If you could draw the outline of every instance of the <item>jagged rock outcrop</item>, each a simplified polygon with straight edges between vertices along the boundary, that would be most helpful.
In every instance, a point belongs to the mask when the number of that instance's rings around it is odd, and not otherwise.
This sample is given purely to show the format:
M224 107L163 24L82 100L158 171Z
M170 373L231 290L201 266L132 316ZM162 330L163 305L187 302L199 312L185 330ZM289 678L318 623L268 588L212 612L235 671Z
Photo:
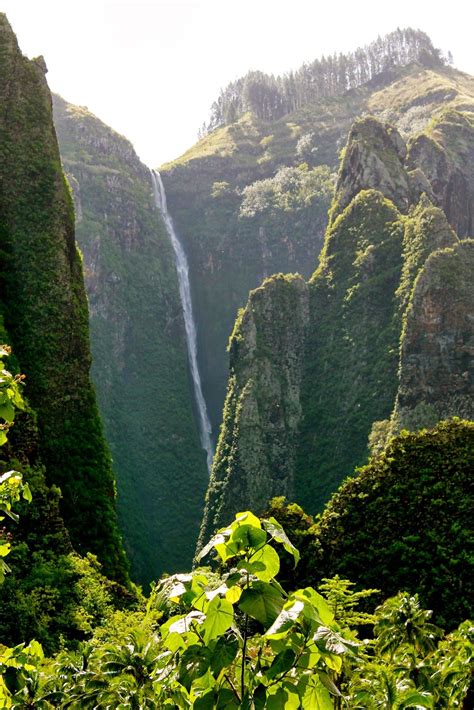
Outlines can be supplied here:
M68 186L63 175L52 117L51 97L44 74L44 62L29 60L21 54L14 34L5 16L0 14L0 291L0 305L8 338L27 383L27 396L38 417L40 459L45 466L47 484L60 486L62 493L60 506L73 546L80 552L92 551L97 554L108 574L120 580L127 580L127 568L117 524L115 508L115 481L89 374L90 356L87 306L81 263L74 236L74 211Z
M347 207L355 196L363 189L377 189L395 204L402 212L406 212L411 203L410 180L403 166L407 151L406 145L397 129L392 126L385 126L373 117L368 117L356 121L349 134L347 147L344 153L338 178L338 183L333 207L331 213L333 218Z
M474 115L452 109L443 113L425 132L410 143L407 161L408 168L419 168L429 181L437 204L443 209L450 224L460 238L474 235Z
M150 171L139 160L131 144L84 108L71 105L59 97L54 98L54 112L63 163L74 194L77 222L77 239L83 253L86 288L88 293L93 361L92 373L117 476L119 516L135 578L145 585L164 571L171 572L189 568L200 521L208 474L193 415L193 393L189 380L183 319L172 247L154 201Z
M367 439L375 421L379 440L403 421L433 424L446 416L472 416L472 364L473 320L472 242L460 242L441 207L435 206L428 195L414 190L413 170L418 170L417 185L430 182L420 167L405 163L406 152L400 135L370 116L357 122L350 134L336 188L332 214L318 268L308 284L306 327L299 337L305 337L304 355L299 364L298 416L293 437L278 454L291 463L283 481L274 477L264 482L269 495L289 495L311 512L319 511L345 476L367 459ZM234 416L227 407L213 473L225 471L208 495L207 532L213 531L209 521L222 525L231 512L234 491L242 508L261 506L262 491L257 502L252 497L248 475L252 453L242 458L243 442L253 440L261 461L268 452L264 439L271 430L269 396L257 422L247 418L256 427L251 431L239 431L237 410ZM252 342L269 342L268 327L280 317L268 307L257 328L246 332L237 327L244 340L233 353L229 395L235 390L235 371L245 374L239 381L239 392L252 391L259 358L245 344L245 337ZM267 369L278 383L283 364L297 346L291 337L266 349ZM297 304L290 321L301 322L302 313ZM262 399L274 389L271 381L261 391ZM225 441L231 452L239 452L240 457L225 456ZM253 307L250 299L243 321ZM428 192L434 200L436 185ZM463 208L469 213L468 198ZM395 400L397 409L391 421ZM262 286L263 293L271 281Z

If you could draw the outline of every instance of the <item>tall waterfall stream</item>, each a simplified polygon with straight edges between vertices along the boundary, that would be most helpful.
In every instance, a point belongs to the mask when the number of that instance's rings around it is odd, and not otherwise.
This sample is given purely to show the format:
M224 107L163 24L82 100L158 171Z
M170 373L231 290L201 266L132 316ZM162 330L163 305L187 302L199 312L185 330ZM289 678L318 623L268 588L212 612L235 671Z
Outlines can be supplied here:
M203 393L197 358L197 332L193 312L189 275L189 266L184 249L176 233L171 216L168 211L165 191L160 174L156 171L151 171L155 201L164 221L175 255L175 261L178 279L180 297L183 311L187 349L190 369L192 378L199 422L199 431L201 444L206 453L208 470L210 471L214 453L211 435L212 430Z

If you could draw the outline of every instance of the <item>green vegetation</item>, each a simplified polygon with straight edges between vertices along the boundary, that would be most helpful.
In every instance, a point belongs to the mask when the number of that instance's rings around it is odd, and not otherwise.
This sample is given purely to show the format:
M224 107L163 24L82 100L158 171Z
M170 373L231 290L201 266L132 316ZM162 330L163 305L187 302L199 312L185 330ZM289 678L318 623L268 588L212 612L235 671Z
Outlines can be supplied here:
M273 515L286 526L290 536L302 541L302 562L294 574L286 565L283 571L285 580L289 575L299 584L318 584L322 578L339 574L352 580L362 587L378 586L385 598L405 588L410 594L419 594L422 605L433 609L438 623L451 629L473 614L472 601L474 597L473 575L472 487L471 478L474 462L474 423L454 419L439 423L432 431L424 430L418 433L403 432L391 441L386 450L360 469L339 488L315 522L297 506L286 507L280 499L275 501L267 513Z
M37 414L39 437L37 442L48 485L60 485L62 493L60 506L75 548L83 552L92 551L101 559L109 575L126 582L128 573L116 519L114 480L109 453L105 442L89 373L90 360L87 307L80 259L74 239L74 213L69 189L64 178L52 122L51 101L41 61L30 61L21 54L10 26L2 13L0 17L0 92L4 96L1 123L2 141L0 146L2 194L0 206L0 310L8 336L28 385L29 402Z
M379 590L373 589L352 590L353 583L339 576L322 579L318 589L309 586L287 593L278 580L281 556L291 561L293 579L301 556L280 523L273 516L260 520L250 512L239 513L232 524L219 530L199 554L199 561L213 553L213 569L199 567L189 574L177 574L159 581L145 606L116 612L113 587L100 573L96 559L68 555L66 559L77 576L66 577L68 592L57 584L57 576L47 598L43 589L49 573L34 560L38 578L33 589L43 620L49 616L61 630L64 647L54 658L45 658L43 648L36 640L0 649L0 705L5 708L131 708L160 707L189 708L290 708L338 710L345 708L435 708L439 710L465 707L470 687L474 645L472 626L467 620L445 638L443 630L431 622L432 612L422 609L417 594L398 593L375 609L359 610ZM436 474L443 474L450 484L472 470L474 425L455 422L438 426L438 441L426 443L427 433L400 436L374 463L345 485L331 503L316 529L316 543L319 555L316 569L321 570L326 531L336 522L336 544L348 540L338 527L345 516L354 527L352 551L367 553L367 542L353 508L362 505L367 517L371 514L370 495L377 496L374 517L379 527L369 538L375 542L383 532L394 543L393 530L387 530L387 519L407 528L417 517L406 502L413 494L416 511L428 509L414 492L389 483L394 470L403 483L425 488L430 498L435 487L427 479L426 457L433 467L435 446L439 449ZM2 509L9 512L20 497L21 483L17 475L1 481ZM4 369L5 390L14 407L7 412L12 421L17 406L23 407L16 380ZM285 508L279 500L274 505L299 527L308 527L309 520L296 505ZM27 606L19 605L22 638L33 632ZM458 524L453 512L433 503L437 519ZM456 585L457 600L473 598L462 582ZM408 462L425 476L421 483L405 469ZM431 527L427 541L447 539ZM74 648L80 631L90 641ZM373 639L362 638L363 630L373 625ZM452 609L451 598L445 597L444 611ZM16 478L13 493L3 487ZM437 494L445 505L439 484ZM362 481L355 491L346 491ZM364 570L372 568L364 559ZM74 631L66 624L75 621Z
M52 659L45 659L38 642L3 650L0 655L0 696L3 707L70 708L131 708L162 707L206 709L257 708L272 710L279 708L335 710L345 708L428 708L442 710L463 707L469 689L474 643L471 624L465 622L443 639L444 632L430 621L431 613L421 607L417 596L400 593L370 613L358 611L360 600L369 599L376 590L353 592L347 579L326 579L318 591L310 586L287 593L277 579L280 565L279 552L284 551L298 564L299 553L275 518L259 520L250 511L238 514L232 524L218 531L202 551L201 558L212 552L219 569L197 568L194 572L165 578L154 589L145 612L112 616L91 641L74 652L64 650ZM363 638L362 632L373 625L373 639Z
M295 192L278 197L277 174L289 167L296 176L298 166L306 162L310 170L318 168L328 175L337 171L340 153L355 118L370 114L395 126L406 140L411 139L451 107L467 112L474 109L474 82L471 77L441 64L430 68L417 63L404 66L395 66L372 81L337 96L324 96L278 119L267 120L258 117L258 113L247 111L232 123L213 130L182 156L160 168L170 211L189 258L199 340L199 357L204 389L216 435L220 426L228 371L226 347L236 314L246 303L249 291L258 287L264 278L274 273L301 273L306 279L313 273L322 244L326 220L327 199L313 201L312 206L302 201L293 213L281 209ZM440 171L431 170L429 177L407 176L396 157L396 146L386 135L385 140L396 163L387 175L394 178L393 194L380 190L404 212L408 209L407 192L413 191L415 203L423 192L432 193L429 180L439 181ZM444 195L450 196L457 225L461 226L462 211L454 195L465 195L465 186L473 183L474 177L459 191L456 179L470 171L474 158L464 152L452 160L451 178L444 184L441 208L445 205ZM446 130L444 146L455 146L459 143L460 117L450 120L451 131ZM413 171L419 153L415 139L408 158L408 172ZM469 148L473 143L464 126L463 145ZM377 178L363 187L381 188L382 184ZM257 198L263 209L253 210L252 204ZM243 206L251 206L252 216L246 216ZM465 224L461 237L470 233ZM397 184L402 176L404 185Z
M12 375L2 362L0 366L0 411L6 422L1 431L4 436L0 460L0 503L1 521L7 516L11 525L2 529L0 536L0 636L2 643L13 644L34 639L40 642L47 653L56 652L66 641L72 646L90 636L93 628L111 616L116 609L130 608L137 604L136 594L104 576L97 558L89 553L84 559L74 552L59 509L61 492L57 486L48 486L45 480L44 469L38 457L39 434L34 413L20 391L23 379L21 375ZM10 348L2 346L0 350L2 357L14 362ZM8 554L8 566L2 558Z
M274 120L325 97L339 95L373 81L399 67L418 62L428 66L442 66L446 61L439 50L434 48L428 36L422 32L408 28L404 30L399 29L354 52L324 57L282 76L270 76L258 71L253 71L231 83L221 92L217 101L212 104L210 123L204 127L204 132L211 131L220 126L232 123L248 111L265 120Z
M193 416L193 395L189 380L183 323L172 247L154 203L149 170L140 162L129 142L83 108L73 106L55 96L54 114L63 163L73 189L77 216L76 236L84 257L85 279L89 300L93 378L117 477L119 518L131 564L134 579L145 585L165 571L172 572L185 569L191 564L208 475ZM176 523L183 515L188 522L187 531L182 531Z

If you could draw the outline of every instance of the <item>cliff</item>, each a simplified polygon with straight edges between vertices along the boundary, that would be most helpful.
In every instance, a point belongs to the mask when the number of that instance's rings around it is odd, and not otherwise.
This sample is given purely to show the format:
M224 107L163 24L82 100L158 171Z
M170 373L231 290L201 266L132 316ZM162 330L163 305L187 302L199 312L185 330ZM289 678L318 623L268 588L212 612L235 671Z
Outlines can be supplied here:
M466 419L474 419L474 374L472 364L474 360L474 331L473 327L474 293L472 278L474 271L474 244L471 239L457 243L450 248L434 251L427 260L417 278L407 311L405 324L401 339L400 366L400 381L393 419L394 430L413 429L435 424L439 420L455 414Z
M448 416L472 416L472 361L473 323L472 242L460 240L451 227L466 223L462 215L470 215L469 190L455 213L432 203L442 204L432 172L425 176L422 165L414 164L412 147L420 138L406 146L396 129L369 116L354 123L344 152L319 265L307 286L305 304L295 303L294 309L271 308L273 281L264 282L258 299L252 296L235 330L241 341L234 347L231 339L231 369L225 414L209 489L204 525L208 533L234 511L235 498L241 508L252 507L278 493L302 504L310 512L319 511L345 476L367 460L369 433L374 451L383 446L389 435L403 426L428 426ZM275 388L289 377L296 347L300 351L304 340L291 399L299 404L290 425L279 438L282 446L278 453L286 467L270 466L273 475L250 470L253 455L241 456L247 441L256 440L259 460L271 459L272 447L265 444L273 428L272 413L286 407L285 397L274 397ZM445 153L460 166L467 145L474 145L471 121L461 113ZM234 394L250 392L258 402L250 433L239 424L239 409L231 416ZM265 349L267 380L259 382L254 372L262 368L261 358L251 345L256 341ZM273 325L281 322L283 312L291 336L280 341L273 332ZM470 184L470 164L459 178ZM291 328L302 321L306 326L292 336ZM428 194L419 195L423 184ZM466 126L471 126L471 134L466 136ZM249 330L246 323L259 324ZM429 129L437 131L437 122ZM438 121L443 126L445 114Z
M145 584L165 571L172 572L187 568L191 562L208 475L193 416L193 395L188 373L184 327L172 247L153 198L150 171L138 159L131 144L84 108L71 105L59 97L54 97L54 116L64 167L73 190L76 212L76 235L83 254L85 279L88 296L93 360L92 373L117 476L119 516L135 578Z
M45 78L45 62L41 59L30 61L21 54L15 36L4 14L0 18L0 130L2 135L0 169L0 263L1 311L8 340L12 346L20 369L26 376L28 400L37 413L39 456L46 469L46 482L61 487L60 512L64 519L74 548L81 552L93 551L97 554L108 574L120 580L127 580L127 567L117 524L115 508L115 481L89 374L91 359L89 347L88 317L81 262L74 236L74 210L68 186L63 174L52 116L51 97Z
M270 495L292 495L297 428L301 417L300 391L308 317L308 286L302 277L277 275L265 281L261 287L250 294L248 306L238 320L230 340L230 374L222 428L207 496L206 515L201 534L201 543L205 543L208 534L222 521L221 517L243 510L250 500L256 509L263 509Z

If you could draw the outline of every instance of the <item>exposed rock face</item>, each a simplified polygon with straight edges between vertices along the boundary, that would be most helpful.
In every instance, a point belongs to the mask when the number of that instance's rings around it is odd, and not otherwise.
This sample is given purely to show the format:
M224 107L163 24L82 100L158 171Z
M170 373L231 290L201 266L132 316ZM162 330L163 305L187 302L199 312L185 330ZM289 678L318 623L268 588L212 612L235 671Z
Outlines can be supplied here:
M411 142L407 162L408 167L419 167L429 181L437 203L444 211L450 224L460 238L472 235L474 231L474 118L472 114L449 110L444 113L426 132Z
M0 130L2 138L0 146L0 264L1 308L7 333L21 369L27 375L27 396L38 415L40 457L46 468L46 483L59 485L62 491L61 510L74 546L80 552L92 551L97 554L108 574L122 580L127 579L127 568L116 521L114 482L109 452L105 442L89 374L90 361L87 305L80 258L76 248L72 200L62 170L52 116L51 97L44 74L45 62L28 60L21 53L6 17L0 14Z
M467 419L474 419L474 289L473 284L474 262L474 241L468 240L457 244L451 248L435 251L427 260L416 281L407 312L405 326L401 342L400 371L400 384L394 415L395 429L413 429L432 425L438 421L454 414Z
M292 360L297 338L305 338L304 356L300 355L293 399L298 402L298 416L290 437L280 439L279 460L290 462L287 467L272 466L265 476L265 492L291 496L310 512L318 512L344 477L367 459L367 438L375 421L384 435L405 423L427 425L451 415L472 416L472 379L473 315L472 242L460 242L444 214L419 188L425 184L436 202L437 182L412 161L407 166L405 146L398 133L372 118L364 118L351 130L336 188L331 224L328 228L319 266L308 285L303 310L301 302L286 318L295 323L306 322L305 328L279 341L271 329L280 321L280 309L273 306L270 291L257 321L253 316L254 306L251 298L244 315L236 332L241 336L232 350L232 366L226 410L213 473L216 482L209 489L206 533L225 521L233 511L234 494L240 508L264 508L261 492L254 499L250 481L266 466L259 463L252 469L254 450L260 463L272 450L266 439L272 431L272 415L283 402L275 399L284 363ZM232 398L236 391L243 401L249 396L245 419L248 430L240 424L241 413ZM450 136L465 143L465 123ZM268 343L263 362L252 344ZM470 198L464 193L465 201L456 214L470 213ZM256 390L266 406L258 405L258 417L253 416ZM264 379L261 387L255 387L259 371ZM268 290L271 280L255 293ZM394 420L389 421L396 400ZM381 190L366 189L378 184Z
M347 147L341 164L333 209L333 216L343 211L361 190L373 188L378 190L393 202L402 212L406 212L411 202L410 180L403 166L407 151L405 143L396 128L383 125L372 116L356 121L349 134Z
M77 237L84 256L84 267L89 304L93 359L92 373L96 384L100 406L117 473L119 514L135 578L145 584L162 572L186 569L191 562L208 478L204 454L201 450L193 416L193 396L189 381L183 320L172 248L153 198L150 172L139 160L130 143L83 108L70 105L55 96L55 120L64 164L74 195L77 219Z
M309 308L308 284L299 276L278 276L269 279L258 289L251 292L248 305L238 320L230 340L230 354L231 366L229 386L224 412L224 423L207 496L205 520L201 537L204 543L209 532L222 522L220 517L221 511L227 516L244 509L250 499L257 509L262 509L271 496L278 494L294 496L294 473L296 438L302 412L300 396Z

